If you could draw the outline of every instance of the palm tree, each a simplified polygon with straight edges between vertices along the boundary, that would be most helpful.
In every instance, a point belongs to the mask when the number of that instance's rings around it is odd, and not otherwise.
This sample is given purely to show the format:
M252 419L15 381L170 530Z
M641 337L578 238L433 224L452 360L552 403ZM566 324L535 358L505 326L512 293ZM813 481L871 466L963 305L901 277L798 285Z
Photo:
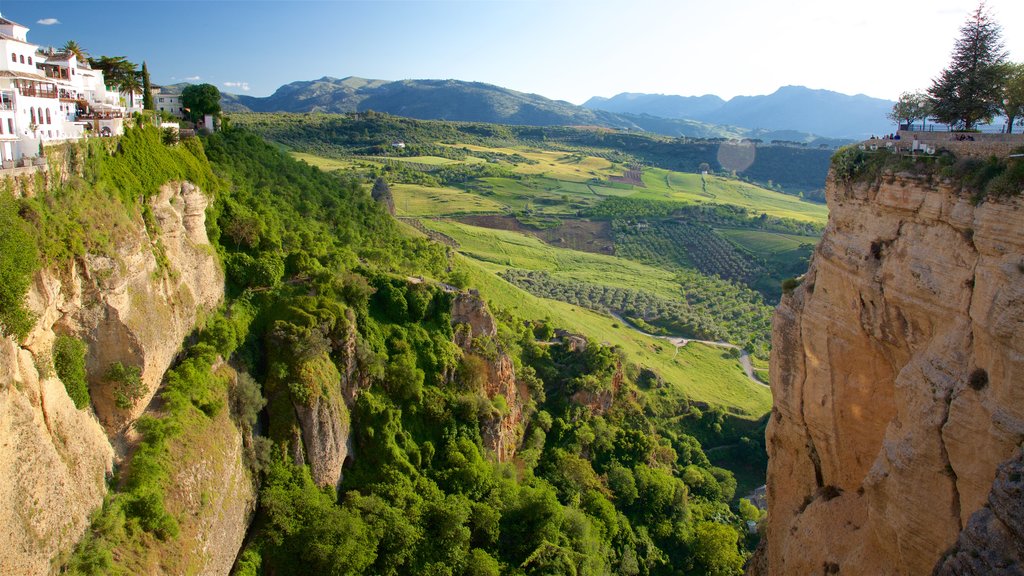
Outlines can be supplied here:
M80 62L86 62L88 54L75 40L68 40L62 48L63 52L74 54Z
M129 74L125 74L120 80L118 87L120 92L128 94L130 104L129 107L134 108L134 94L142 89L143 85L138 73L133 72Z

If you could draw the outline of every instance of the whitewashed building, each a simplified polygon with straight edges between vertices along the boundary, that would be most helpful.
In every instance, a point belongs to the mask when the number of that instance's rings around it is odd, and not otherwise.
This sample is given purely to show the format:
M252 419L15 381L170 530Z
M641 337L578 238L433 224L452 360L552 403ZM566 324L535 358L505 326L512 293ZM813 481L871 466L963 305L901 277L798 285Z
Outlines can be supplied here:
M10 167L25 158L38 157L42 144L82 138L85 134L110 135L122 133L125 110L120 104L118 92L107 90L101 70L91 70L87 62L79 62L74 54L43 50L27 41L28 28L0 16L0 159L5 167Z
M184 109L181 98L181 94L168 92L161 88L159 90L155 90L152 96L155 109L161 112L166 112L178 118L185 118Z

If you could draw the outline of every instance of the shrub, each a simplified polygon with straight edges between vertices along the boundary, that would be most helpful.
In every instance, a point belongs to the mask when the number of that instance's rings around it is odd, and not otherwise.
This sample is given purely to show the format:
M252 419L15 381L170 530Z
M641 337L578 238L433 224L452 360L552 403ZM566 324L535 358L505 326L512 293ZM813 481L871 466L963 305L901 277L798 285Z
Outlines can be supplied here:
M268 401L261 394L260 385L248 373L240 372L237 377L235 384L231 389L231 411L236 421L245 428L251 430L256 423L259 414Z
M29 231L26 223L19 217L16 202L10 195L0 191L0 334L11 334L22 340L32 328L34 321L33 317L25 308L22 301L29 286L32 274L37 267L39 262L37 246Z
M105 380L114 385L115 406L120 409L129 409L145 392L145 387L141 380L141 368L131 365L125 365L120 362L115 362L110 365L105 375Z
M786 278L781 284L784 293L790 294L799 286L800 282L795 278Z
M87 348L83 342L73 337L66 335L59 335L54 342L53 351L54 368L57 375L63 383L69 396L75 404L76 408L81 409L89 405L90 401L89 391L86 378L85 359Z
M977 368L971 373L968 380L968 384L973 390L979 391L985 388L989 381L987 371L981 368Z

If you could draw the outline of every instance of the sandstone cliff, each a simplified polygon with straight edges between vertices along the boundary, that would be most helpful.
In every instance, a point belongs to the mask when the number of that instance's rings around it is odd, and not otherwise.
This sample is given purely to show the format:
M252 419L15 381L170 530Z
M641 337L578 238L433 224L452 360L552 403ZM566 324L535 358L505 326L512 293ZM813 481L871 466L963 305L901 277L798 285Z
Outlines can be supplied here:
M36 326L21 345L8 338L0 342L0 479L0 532L6 545L0 548L0 574L47 574L52 560L69 549L87 528L89 513L101 504L116 453L125 447L131 423L147 408L184 338L193 328L198 314L215 306L223 296L223 275L205 235L206 196L189 183L169 183L149 203L153 218L147 227L139 218L112 232L112 251L105 255L87 255L62 268L40 271L26 301L37 319ZM92 407L77 411L61 382L52 374L51 351L56 334L71 334L87 343L86 363ZM115 392L103 376L113 361L140 367L144 391L126 410L116 407Z
M999 465L1016 455L1024 434L1024 230L1024 202L1019 198L989 199L976 206L951 183L903 173L883 175L877 183L848 183L830 177L827 188L831 219L805 279L792 295L785 296L775 314L771 368L774 405L767 433L769 514L764 545L768 574L929 574L955 543L964 527L973 526L961 539L968 541L995 522L990 518L971 520L998 493L992 487Z

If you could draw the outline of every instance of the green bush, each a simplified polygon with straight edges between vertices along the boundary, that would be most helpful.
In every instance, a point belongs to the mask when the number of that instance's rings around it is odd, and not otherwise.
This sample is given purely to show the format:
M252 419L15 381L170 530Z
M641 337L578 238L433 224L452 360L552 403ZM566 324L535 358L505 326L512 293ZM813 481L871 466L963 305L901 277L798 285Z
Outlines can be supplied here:
M132 407L136 401L144 395L145 387L141 380L141 369L136 366L123 364L119 362L113 362L105 374L105 380L114 386L115 405L120 409L127 409Z
M38 249L27 223L19 216L17 202L6 191L0 190L0 334L11 334L22 340L31 329L34 323L34 318L24 306L23 300L30 284L32 275L39 265Z
M83 342L71 336L65 335L58 335L54 343L53 350L54 369L57 375L63 383L69 396L77 408L82 409L88 406L90 402L89 390L86 378L85 359L87 348Z

